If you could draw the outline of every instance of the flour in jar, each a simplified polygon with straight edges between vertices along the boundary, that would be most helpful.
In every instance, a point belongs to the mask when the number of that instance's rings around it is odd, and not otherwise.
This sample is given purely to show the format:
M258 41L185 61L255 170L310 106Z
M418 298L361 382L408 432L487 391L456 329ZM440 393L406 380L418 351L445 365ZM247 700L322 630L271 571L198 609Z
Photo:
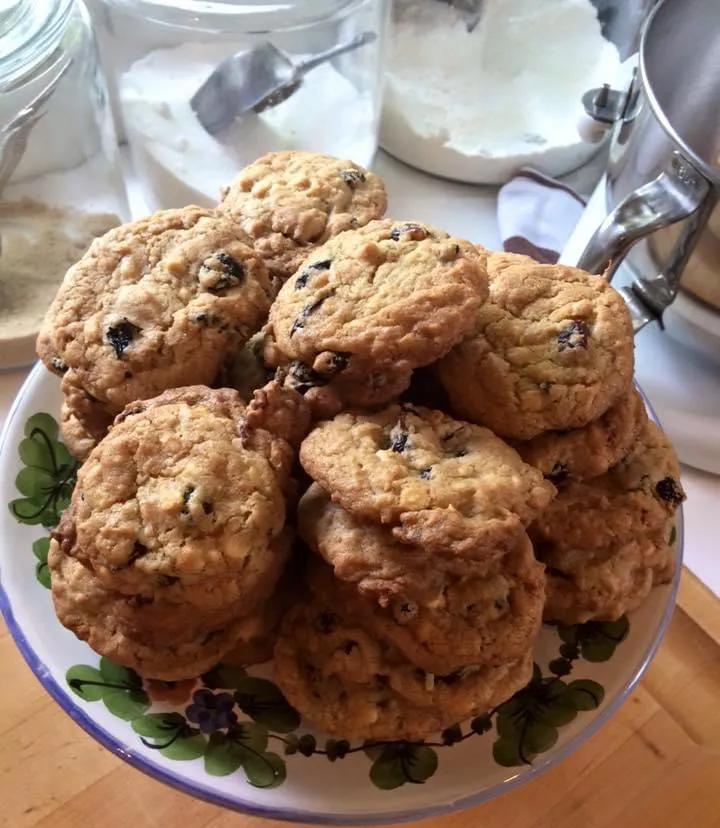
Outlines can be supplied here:
M381 147L414 166L445 177L476 183L502 183L521 165L530 163L551 176L571 171L590 157L595 147L581 142L575 126L582 112L581 99L586 90L614 80L621 63L616 46L603 38L595 6L588 0L483 0L480 20L474 28L467 26L467 14L439 0L397 0L381 127Z
M371 95L361 93L352 82L329 64L321 65L308 73L299 89L284 102L258 115L252 113L239 119L216 139L204 131L190 105L191 98L219 62L242 48L238 44L188 43L172 48L155 50L137 61L120 77L119 94L125 125L133 151L134 159L153 209L179 207L192 203L207 207L216 206L221 188L229 184L243 167L268 151L279 150L307 150L350 158L363 165L370 165L376 146L377 116Z

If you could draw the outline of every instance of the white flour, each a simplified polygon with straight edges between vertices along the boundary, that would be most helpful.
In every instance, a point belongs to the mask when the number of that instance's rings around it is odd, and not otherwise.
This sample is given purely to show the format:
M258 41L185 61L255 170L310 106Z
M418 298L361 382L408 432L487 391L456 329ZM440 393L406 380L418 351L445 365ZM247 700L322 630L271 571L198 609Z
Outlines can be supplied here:
M261 114L245 116L223 134L221 143L203 130L190 106L189 100L219 61L241 48L236 44L216 44L189 43L178 47L153 51L139 60L120 78L119 91L124 120L136 162L153 209L184 206L191 203L213 207L218 201L220 189L231 181L242 167L268 151L286 149L310 150L350 158L364 166L370 163L375 149L376 119L370 94L361 95L352 83L329 65L322 65L308 74L299 90L283 103Z
M445 177L477 183L501 183L520 165L530 163L548 174L557 175L577 167L593 154L595 147L581 142L575 126L582 112L581 97L588 89L613 80L621 63L616 47L602 37L594 6L587 0L485 0L480 24L468 34L462 14L439 0L399 0L393 34L381 128L381 146L412 165Z

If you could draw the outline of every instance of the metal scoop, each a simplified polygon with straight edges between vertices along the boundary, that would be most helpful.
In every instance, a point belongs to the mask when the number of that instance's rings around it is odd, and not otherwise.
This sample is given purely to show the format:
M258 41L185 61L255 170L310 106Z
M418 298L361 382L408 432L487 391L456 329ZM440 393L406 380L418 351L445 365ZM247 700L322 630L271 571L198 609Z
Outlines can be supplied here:
M360 34L348 42L336 46L299 63L293 63L289 56L267 41L249 50L232 55L219 64L191 99L190 103L199 121L205 130L212 135L216 135L240 117L252 111L259 113L282 102L291 96L300 86L304 75L314 68L338 55L354 50L377 39L375 32L369 31Z

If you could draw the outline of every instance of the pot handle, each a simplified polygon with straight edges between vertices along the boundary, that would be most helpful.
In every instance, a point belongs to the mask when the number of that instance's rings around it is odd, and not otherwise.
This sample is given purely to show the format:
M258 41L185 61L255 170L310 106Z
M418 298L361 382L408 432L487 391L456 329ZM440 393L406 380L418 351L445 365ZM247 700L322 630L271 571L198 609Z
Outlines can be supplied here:
M605 219L590 239L577 264L579 268L594 274L603 274L610 282L627 253L633 245L656 230L691 216L674 249L665 272L649 280L637 280L629 287L620 290L631 310L635 333L653 320L661 319L662 313L673 301L677 293L683 269L691 253L696 235L704 225L717 200L713 186L681 153L674 151L666 169L652 181L627 196Z

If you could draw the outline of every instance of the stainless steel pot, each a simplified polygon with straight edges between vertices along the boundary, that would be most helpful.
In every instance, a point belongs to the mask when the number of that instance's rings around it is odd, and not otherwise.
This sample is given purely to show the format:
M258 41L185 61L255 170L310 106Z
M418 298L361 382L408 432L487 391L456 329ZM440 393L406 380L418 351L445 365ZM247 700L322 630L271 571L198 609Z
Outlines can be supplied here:
M633 314L636 331L652 320L661 320L663 311L673 302L679 290L688 291L720 315L720 63L720 0L661 0L647 19L641 39L638 70L628 90L594 90L586 96L586 110L595 120L614 123L607 180L608 205L613 208L589 242L577 266L611 278L627 254L635 277L630 287L620 288Z

